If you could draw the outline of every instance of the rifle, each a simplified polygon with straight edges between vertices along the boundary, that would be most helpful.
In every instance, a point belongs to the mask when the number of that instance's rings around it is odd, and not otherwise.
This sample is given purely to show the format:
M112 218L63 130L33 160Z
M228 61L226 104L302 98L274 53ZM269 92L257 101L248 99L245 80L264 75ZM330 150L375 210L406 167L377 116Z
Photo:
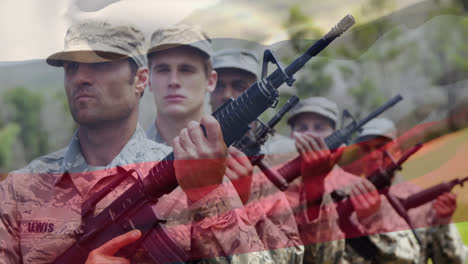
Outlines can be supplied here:
M409 196L405 199L401 199L400 201L404 208L407 210L418 207L435 199L440 195L445 192L449 192L457 185L463 186L464 182L468 181L468 177L461 179L455 179L448 182L444 182Z
M279 189L283 191L287 189L288 183L275 171L269 169L267 165L263 163L264 154L260 154L261 147L267 140L269 134L274 134L274 130L273 128L289 110L299 102L299 98L293 95L274 117L266 124L258 120L257 122L257 126L252 133L247 133L238 141L233 145L246 154L252 164L258 166L271 182L273 182L275 186L279 186Z
M324 139L325 143L330 150L336 149L342 144L347 142L354 132L361 130L362 126L388 109L404 98L400 95L397 95L388 101L383 105L376 109L363 119L358 122L354 120L348 125L344 128L335 131L329 136ZM286 189L288 187L287 183L289 183L301 175L301 165L302 159L300 155L298 157L288 162L277 170L278 174L284 178L281 182L286 182L286 184L279 185L275 182L273 182L279 189L283 190L282 188Z
M113 189L107 188L90 199L83 209L82 215L84 219L81 227L77 232L79 236L76 242L55 260L55 263L65 264L74 263L84 263L91 251L113 238L134 229L139 229L142 233L142 237L139 241L156 263L181 262L189 258L183 249L174 242L164 229L162 222L152 206L160 197L173 191L179 185L175 176L174 161L174 153L171 153L150 170L146 177L142 177L100 213L93 217L92 212L98 200L109 193ZM229 146L242 137L249 129L249 125L261 114L270 107L275 107L279 95L277 90L284 82L291 86L294 81L293 75L304 66L306 62L316 55L354 24L355 20L351 15L347 15L323 37L314 44L303 54L292 62L288 67L284 68L269 49L265 50L263 61L262 76L266 76L268 63L273 63L278 67L273 73L257 82L236 99L231 99L212 114L219 121L225 142ZM129 256L133 254L139 245L135 243L120 250L116 255ZM130 170L117 177L110 186L117 186L121 181L136 171Z
M386 197L390 204L400 216L404 219L411 229L420 246L422 241L419 236L414 230L413 226L407 212L397 198L389 193L389 188L391 185L394 175L397 170L401 170L401 165L410 157L422 148L423 144L417 144L406 152L403 155L397 162L385 151L386 155L390 157L392 162L384 168L380 168L371 173L367 179L375 186L378 191ZM349 217L354 210L353 206L349 197L349 195L343 194L340 190L336 190L331 193L331 195L334 201L337 202L337 210L340 217L340 225L347 235L352 237L362 235L349 221Z

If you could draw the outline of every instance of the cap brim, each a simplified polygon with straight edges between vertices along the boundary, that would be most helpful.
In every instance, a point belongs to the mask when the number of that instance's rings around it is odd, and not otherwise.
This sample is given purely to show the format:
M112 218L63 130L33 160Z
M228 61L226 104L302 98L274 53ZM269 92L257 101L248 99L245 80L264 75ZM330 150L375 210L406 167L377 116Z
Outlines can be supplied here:
M222 62L224 63L219 63L215 66L212 67L215 69L229 69L229 68L241 70L252 74L258 78L259 78L259 76L257 72L251 69L248 69L237 63Z
M329 113L323 110L322 108L314 106L305 106L300 110L296 112L295 112L288 118L287 122L290 126L292 124L299 115L306 113L312 113L320 115L325 117L331 120L335 126L336 128L337 119Z
M376 129L364 129L361 133L359 137L365 137L370 136L379 137L377 136L385 137L391 140L394 140L395 138L394 136L388 133L385 133L380 130Z
M156 46L151 48L147 51L147 55L148 55L155 52L167 50L173 48L181 47L185 46L196 49L204 54L209 57L211 57L211 53L210 55L208 52L194 44L190 43L166 43L168 44L164 44Z
M95 63L112 61L121 59L127 57L126 55L116 53L100 51L81 50L79 51L64 51L53 54L48 57L46 61L49 65L57 67L62 67L64 62L67 61L83 63Z

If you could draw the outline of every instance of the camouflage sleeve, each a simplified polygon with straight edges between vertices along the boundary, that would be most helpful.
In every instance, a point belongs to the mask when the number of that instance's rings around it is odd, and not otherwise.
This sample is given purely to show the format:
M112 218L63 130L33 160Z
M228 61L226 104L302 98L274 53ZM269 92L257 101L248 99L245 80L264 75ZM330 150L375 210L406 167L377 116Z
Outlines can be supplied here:
M260 172L254 175L250 191L249 200L246 204L245 208L249 221L255 228L265 248L270 254L276 263L295 263L299 264L303 262L304 247L302 246L295 218L289 203L284 193L278 190L266 177Z
M304 248L302 245L296 221L288 202L283 193L279 193L272 196L277 199L271 204L273 205L266 213L265 217L261 223L259 223L264 227L256 229L260 237L264 243L267 249L274 249L270 250L272 257L275 261L277 263L301 264L303 262ZM270 244L277 243L274 245Z
M9 177L0 183L0 253L0 263L22 263L19 245L19 230L20 226L17 215L17 211L15 195L13 184L12 177Z
M242 204L231 182L225 182L200 200L190 206L192 222L191 231L191 253L193 258L198 259L206 259L207 262L214 263L241 263L238 259L242 259L242 263L258 263L259 259L264 260L270 260L270 256L264 250L264 248L254 228L248 224L248 220Z
M458 230L455 224L449 224L447 225L436 226L431 228L432 238L432 246L427 250L433 252L428 252L428 255L431 255L433 259L433 263L446 263L463 264L467 262L468 258L468 249L466 245L464 245Z
M368 238L375 246L377 251L375 255L379 263L416 263L420 256L420 248L411 230L401 217L395 212L385 197L381 194L381 207L376 213L360 221L358 221L355 214L352 215L352 221L356 223L363 233L368 234ZM348 259L353 258L353 254L348 254ZM349 262L354 263L354 261Z
M345 249L344 235L339 226L338 221L338 216L335 205L332 201L330 194L325 194L320 205L318 217L315 219L309 219L305 205L306 203L304 191L301 191L300 205L296 205L296 218L301 236L301 238L305 248L304 259L304 263L342 263L342 259Z
M343 256L345 245L345 239L340 239L332 241L325 242L321 242L304 245L305 246L304 263L311 264L334 264L343 263Z
M192 263L201 264L210 264L214 263L219 264L242 264L246 263L253 264L271 264L276 263L271 258L269 252L265 251L258 252L251 252L243 254L239 254L231 256L220 257L203 259L201 260L195 261ZM188 262L191 263L193 262Z

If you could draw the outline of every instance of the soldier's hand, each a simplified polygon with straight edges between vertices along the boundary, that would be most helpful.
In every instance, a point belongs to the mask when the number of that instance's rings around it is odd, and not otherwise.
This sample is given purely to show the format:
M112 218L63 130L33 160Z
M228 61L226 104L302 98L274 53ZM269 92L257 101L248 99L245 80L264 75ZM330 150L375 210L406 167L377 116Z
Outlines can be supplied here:
M121 257L115 257L114 255L122 248L138 240L141 236L141 232L138 230L133 230L122 235L116 237L97 248L90 252L86 261L86 264L129 264L130 262L129 260Z
M293 137L295 140L296 147L302 158L301 172L304 179L305 180L309 179L313 180L314 177L327 175L334 166L341 156L344 149L340 147L337 151L333 152L330 151L322 138L315 137L310 133L300 133L294 132Z
M227 159L227 164L226 175L232 182L239 196L244 204L247 202L250 192L250 188L252 181L253 167L249 159L243 152L232 146L229 149L229 155Z
M351 202L354 208L356 213L359 220L360 221L365 218L372 215L379 209L381 204L380 195L376 189L373 184L366 180L358 183L354 185L351 191Z
M200 123L192 121L188 124L187 128L182 129L179 136L174 139L173 145L175 160L174 164L177 180L179 184L192 202L197 201L221 184L226 168L226 164L227 148L224 142L222 132L218 122L213 116L204 116ZM204 134L200 124L204 126L206 130L206 137Z
M438 196L436 200L433 204L433 206L439 219L441 220L441 224L446 224L450 223L452 215L453 215L455 211L457 206L456 199L456 194L451 192L447 192Z

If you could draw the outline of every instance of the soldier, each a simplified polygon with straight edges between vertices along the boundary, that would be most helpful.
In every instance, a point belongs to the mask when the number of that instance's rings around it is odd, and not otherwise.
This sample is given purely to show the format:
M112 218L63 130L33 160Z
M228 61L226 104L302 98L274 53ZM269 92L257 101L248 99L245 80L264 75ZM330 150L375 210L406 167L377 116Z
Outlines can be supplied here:
M449 192L441 195L434 201L419 207L409 210L408 214L422 241L420 258L418 264L428 263L428 259L432 259L432 263L465 263L468 257L468 251L466 246L462 242L459 232L454 224L450 224L452 216L456 209L456 194ZM386 159L383 150L397 148L395 151L399 152L396 140L397 132L395 125L392 121L384 118L377 118L372 120L363 127L363 130L355 141L359 147L360 155L365 157L359 160L361 173L365 175L369 175L375 170L384 167ZM399 198L405 198L412 194L419 192L421 188L409 182L404 182L401 174L395 173L390 191L390 193Z
M284 194L277 189L258 168L254 171L248 158L240 151L231 146L232 159L228 159L226 174L232 181L244 203L246 211L251 223L255 228L266 249L268 249L276 263L302 263L304 250L301 243L293 213ZM225 49L216 53L213 58L213 66L218 75L218 79L215 90L210 95L213 112L231 98L235 99L258 80L259 62L257 56L252 52L240 49Z
M207 93L214 90L217 80L217 72L213 70L212 61L213 51L210 37L196 26L182 24L157 30L152 34L150 46L147 52L150 76L149 85L153 95L157 111L155 123L146 131L148 138L162 144L172 145L174 136L188 126L192 126L202 118L204 111L205 97ZM241 152L230 146L227 162L226 174L232 174L232 164L238 160L248 165L241 165L248 170L237 170L238 178L246 178L241 173L248 174L252 166L246 161L245 156L237 158ZM229 188L230 196L239 197L234 188ZM232 183L225 177L226 184L232 187Z
M146 139L143 130L137 125L138 104L149 78L142 46L144 35L135 27L105 21L91 20L72 25L67 32L64 51L48 56L47 64L64 68L64 84L70 110L79 127L68 146L54 153L38 158L0 183L0 263L50 263L75 242L81 221L81 204L115 178L117 167L134 168L144 176L152 166L170 152L170 148ZM170 236L184 249L190 252L194 258L217 257L209 260L215 263L238 259L218 257L263 249L254 229L244 223L245 213L237 209L239 201L228 194L228 186L221 183L226 165L225 160L227 151L218 122L209 115L199 121L205 126L209 139L205 137L199 123L192 123L174 139L174 147L176 176L180 187L160 199L153 208L166 224ZM129 263L128 259L113 256L119 249L140 239L141 231L133 230L107 242L90 253L86 263ZM96 206L97 214L137 180L135 175L126 179ZM238 261L266 262L264 255L256 252L239 256ZM143 263L151 260L140 250L132 257L132 261ZM207 163L203 165L184 161L198 158L203 151Z
M385 198L380 196L371 183L356 176L347 173L335 164L341 155L342 150L330 151L323 140L334 132L338 121L338 109L337 104L323 97L312 97L301 101L292 111L287 121L291 128L291 136L295 141L295 145L302 158L301 171L301 176L292 183L287 191L287 195L292 207L296 212L296 217L302 239L306 246L305 263L413 263L418 256L418 246L412 234L406 231L394 232L408 227L391 208ZM338 215L330 193L335 190L339 190L343 193L351 196L351 202L355 212L348 221L355 226L364 234L368 234L368 241L372 244L373 252L362 252L362 248L353 247L357 245L349 240L344 241L345 235L340 229ZM367 253L372 255L364 257Z
M217 73L213 70L211 60L213 52L211 45L211 39L197 27L188 25L177 25L177 26L156 30L151 37L150 47L147 52L148 63L150 70L149 88L153 95L157 111L155 122L147 131L148 138L167 145L172 145L174 139L182 129L187 127L192 120L198 122L204 114L205 95L214 90L217 80Z

